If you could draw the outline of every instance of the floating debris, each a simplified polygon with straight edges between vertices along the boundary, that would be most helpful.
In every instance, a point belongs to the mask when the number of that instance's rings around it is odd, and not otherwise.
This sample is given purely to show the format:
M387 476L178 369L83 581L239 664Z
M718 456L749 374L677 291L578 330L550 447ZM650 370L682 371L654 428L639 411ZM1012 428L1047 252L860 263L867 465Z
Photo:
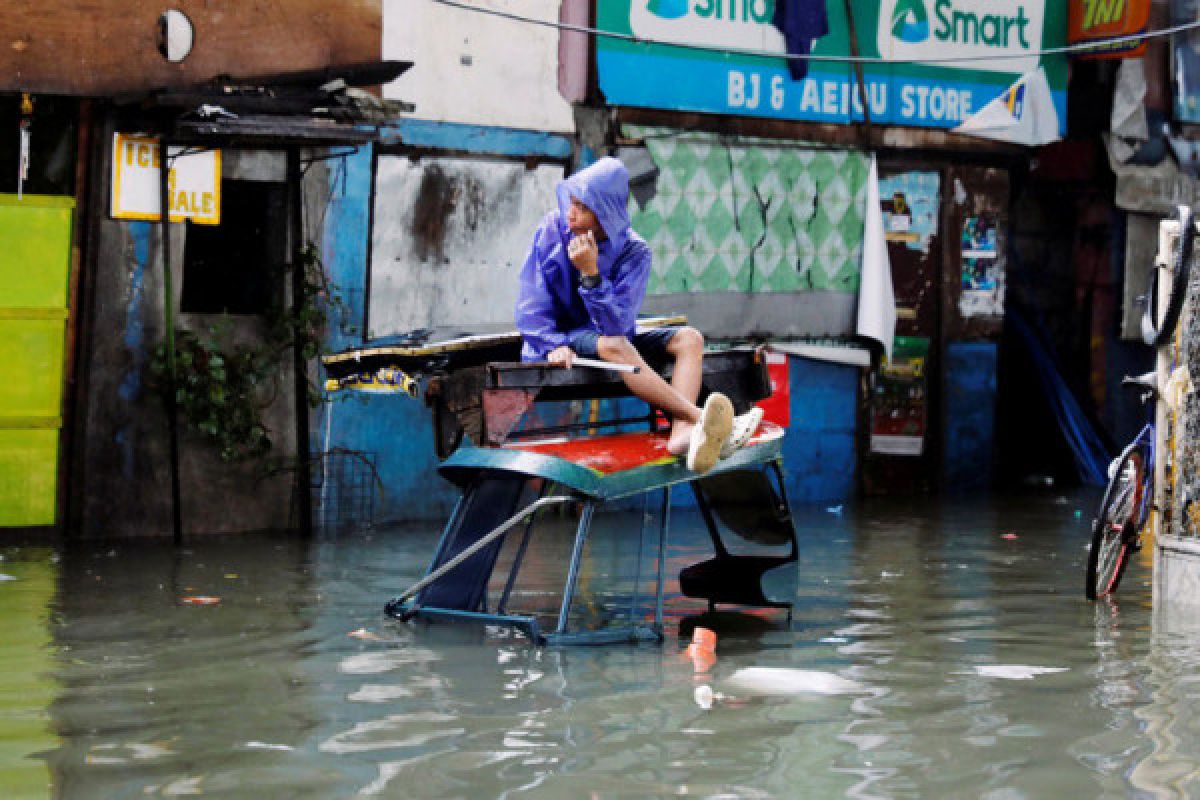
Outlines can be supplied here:
M983 665L974 667L972 672L960 672L955 674L975 674L985 677L1001 678L1011 680L1029 680L1038 675L1058 673L1068 671L1068 668L1058 667L1048 667L1021 665Z
M184 604L205 606L210 605L218 605L221 601L220 597L212 596L194 595L192 596L185 596L180 598L180 602Z
M356 630L352 631L347 634L350 637L368 641L374 641L378 642L385 641L384 637L382 637L364 628L361 628Z
M693 698L696 704L704 710L711 710L716 702L724 699L724 695L713 690L709 685L702 685L695 688L693 694Z
M717 640L717 636L715 632L707 628L697 626L693 631L692 641L684 651L684 655L692 660L695 673L706 672L716 663L715 651Z
M857 682L826 672L786 668L750 667L737 670L723 683L731 690L744 695L790 696L805 694L818 694L827 695L866 693L869 688Z

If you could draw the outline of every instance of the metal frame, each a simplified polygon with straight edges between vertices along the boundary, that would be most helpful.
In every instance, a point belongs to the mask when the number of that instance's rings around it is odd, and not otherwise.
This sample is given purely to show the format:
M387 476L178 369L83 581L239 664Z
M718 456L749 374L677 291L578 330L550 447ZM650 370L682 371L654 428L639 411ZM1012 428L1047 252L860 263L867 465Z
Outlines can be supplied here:
M536 402L560 391L579 397L607 396L593 379L582 381L560 369L538 364L487 363L482 381L469 387L480 399L479 440L498 446L461 446L440 465L439 473L462 488L463 494L444 530L424 579L385 605L385 613L400 618L443 619L509 626L524 631L538 644L569 645L663 640L667 553L672 486L693 483L717 550L729 557L721 541L708 503L694 484L699 478L773 465L785 508L787 504L780 464L784 429L767 424L754 440L702 476L688 470L680 458L656 458L633 467L606 473L564 456L535 451L531 445L503 444L512 432L509 426ZM639 530L636 572L630 600L628 624L587 631L571 631L570 615L577 591L584 550L597 510L609 501L639 495L645 498ZM509 613L508 606L533 533L537 509L548 500L564 501L569 498L581 507L553 630L544 632L533 615ZM492 551L490 568L475 570L463 594L431 595L430 599L457 606L449 608L424 604L424 589L472 556L495 543L527 514L526 523L494 611L488 612L488 586L496 571L496 551ZM747 403L770 394L765 364L759 349L715 354L705 373ZM537 501L485 534L482 527L495 521L485 514L473 520L472 504L488 481L509 481L514 502L527 493L532 481L541 481ZM661 493L652 622L639 621L644 546L650 515L650 493ZM653 413L635 418L584 422L539 428L536 434L593 429L636 423L654 425ZM452 559L445 559L454 538L463 533L474 540ZM544 496L549 485L560 487L564 492L550 499ZM502 395L503 401L488 410L489 393ZM491 435L489 419L503 429L498 441ZM616 389L620 383L606 374L603 378ZM791 558L797 556L793 526ZM737 371L726 368L740 363Z
M662 641L664 634L664 610L671 493L673 484L692 483L718 553L729 555L720 538L711 509L695 481L700 477L676 464L653 464L605 476L558 457L535 454L513 448L462 448L442 469L443 474L463 485L463 493L445 528L423 581L387 604L385 613L403 619L450 620L509 626L525 632L535 643L549 645L594 645L623 642ZM536 500L493 531L478 539L473 548L512 528L519 518L529 515L494 612L481 608L466 610L422 605L423 588L452 562L442 563L453 535L481 483L491 478L510 477L515 473L525 476L524 493L532 481L542 480ZM584 550L596 513L609 500L638 494L645 496L638 536L638 561L630 603L629 623L591 631L571 631L570 611L575 599ZM554 629L544 632L535 616L508 612L508 604L531 540L538 510L549 501L563 501L567 496L546 497L550 484L557 484L582 505ZM757 466L774 472L784 514L791 525L791 515L781 468L781 436L743 449L722 463L711 474ZM643 546L650 515L650 493L660 492L653 619L650 625L637 623L636 615L641 598ZM794 559L798 550L793 527L790 556Z
M711 539L714 551L714 559L709 562L700 562L696 565L723 562L734 565L743 558L761 563L761 559L775 559L778 563L759 572L758 579L760 583L766 572L796 561L799 555L799 550L790 503L787 496L781 456L777 456L763 465L763 470L774 473L776 484L774 490L779 499L778 512L790 529L789 553L782 556L741 556L731 553L725 544L710 502L703 489L696 481L691 484L692 491ZM782 608L787 610L787 620L790 625L794 605L790 602L772 600L763 594L759 586L761 598L747 604L757 607ZM688 594L693 597L704 597L708 602L708 611L714 612L718 603L728 605L746 605L744 598L732 599L728 596L718 599L710 595ZM681 573L681 583L686 581Z
M668 538L671 489L666 485L662 490L657 559L658 564L653 624L649 626L633 624L632 620L639 594L641 557L635 584L630 624L593 631L571 631L569 623L570 610L574 602L585 544L590 533L596 510L602 505L602 501L584 500L576 533L555 628L550 632L543 633L536 616L508 613L506 609L516 578L524 559L538 509L530 513L496 611L453 609L420 605L420 591L411 590L395 598L385 606L385 614L402 619L449 620L508 626L524 632L536 643L550 645L603 644L620 642L659 641L663 639L663 613L665 590L666 549ZM445 552L450 537L474 490L469 488L460 499L446 526L423 583L429 580ZM543 486L537 502L545 500ZM406 594L415 594L415 598L407 599ZM527 509L516 516L525 515Z

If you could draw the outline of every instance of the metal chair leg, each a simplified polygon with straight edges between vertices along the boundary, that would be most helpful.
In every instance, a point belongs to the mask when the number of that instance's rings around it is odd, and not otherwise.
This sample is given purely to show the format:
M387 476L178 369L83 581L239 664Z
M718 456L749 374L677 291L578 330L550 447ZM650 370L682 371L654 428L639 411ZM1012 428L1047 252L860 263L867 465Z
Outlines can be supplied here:
M506 613L507 604L514 586L517 575L526 553L537 514L531 514L524 530L521 542L515 555L506 584L497 605L497 613ZM549 481L543 481L536 499L540 500L546 493L549 487Z
M667 540L670 512L671 487L668 485L663 488L662 503L659 537L658 570L656 593L655 622L658 635L663 635L663 608L664 604Z
M647 524L650 518L649 499L649 493L644 493L639 530L637 555L635 563L635 573L629 613L631 624L636 618L637 610L640 598L640 585L642 566L642 560Z
M566 634L569 614L577 583L579 570L583 549L590 527L596 503L589 501L584 503L577 529L576 536L568 571L557 627L555 633L560 635Z

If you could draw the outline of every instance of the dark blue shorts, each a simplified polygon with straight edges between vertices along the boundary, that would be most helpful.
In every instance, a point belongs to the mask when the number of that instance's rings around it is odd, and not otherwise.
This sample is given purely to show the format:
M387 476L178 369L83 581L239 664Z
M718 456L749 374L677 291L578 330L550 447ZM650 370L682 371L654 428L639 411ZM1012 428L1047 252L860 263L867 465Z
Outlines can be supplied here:
M637 330L630 342L647 362L665 362L669 355L667 347L670 341L681 328L669 326ZM598 358L597 343L602 334L592 331L581 331L572 335L568 341L568 346L579 356L587 358Z

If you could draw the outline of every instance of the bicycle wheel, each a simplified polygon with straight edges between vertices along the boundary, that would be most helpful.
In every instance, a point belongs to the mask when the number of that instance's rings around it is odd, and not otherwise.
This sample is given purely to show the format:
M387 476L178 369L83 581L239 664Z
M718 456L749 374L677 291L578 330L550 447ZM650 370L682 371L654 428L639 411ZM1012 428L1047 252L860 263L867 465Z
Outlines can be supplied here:
M1158 318L1158 284L1160 271L1157 266L1153 268L1141 325L1144 343L1159 348L1170 341L1182 311L1189 279L1195 234L1192 211L1186 206L1179 206L1172 218L1180 220L1181 228L1180 240L1172 265L1172 282L1170 295L1161 322Z
M1141 517L1142 505L1145 501L1145 454L1142 446L1132 445L1121 456L1106 488L1099 515L1094 523L1087 567L1085 592L1088 599L1094 600L1115 591L1127 566Z

